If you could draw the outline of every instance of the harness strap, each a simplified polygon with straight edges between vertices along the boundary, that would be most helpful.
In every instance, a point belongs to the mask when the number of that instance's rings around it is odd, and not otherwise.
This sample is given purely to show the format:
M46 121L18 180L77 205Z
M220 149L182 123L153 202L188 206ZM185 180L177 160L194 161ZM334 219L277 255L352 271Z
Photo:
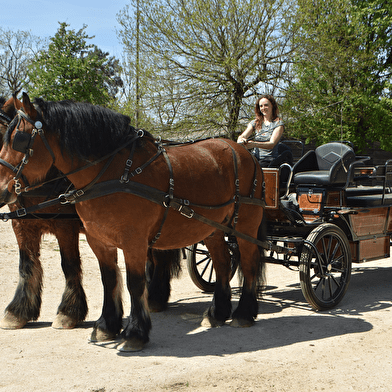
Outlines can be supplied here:
M1 110L0 111L0 116L4 121L8 123L8 124L12 122L12 119Z
M0 164L1 164L11 170L12 172L16 173L18 172L18 168L12 165L6 161L0 158Z
M238 220L239 210L239 206L238 199L240 195L239 179L238 172L238 162L236 153L232 146L230 146L224 139L223 141L231 148L233 159L234 171L235 179L234 186L235 184L234 205L234 211L229 223L230 226L233 221L233 227L234 229L236 225Z
M169 190L168 195L165 196L169 198L169 203L166 203L166 206L164 214L159 228L158 231L154 237L151 241L149 245L150 246L154 245L157 241L161 235L161 233L162 229L167 217L169 210L171 202L174 196L174 182L172 165L165 149L162 149L162 152L166 161L169 171L170 178L169 179ZM162 204L165 206L165 203Z

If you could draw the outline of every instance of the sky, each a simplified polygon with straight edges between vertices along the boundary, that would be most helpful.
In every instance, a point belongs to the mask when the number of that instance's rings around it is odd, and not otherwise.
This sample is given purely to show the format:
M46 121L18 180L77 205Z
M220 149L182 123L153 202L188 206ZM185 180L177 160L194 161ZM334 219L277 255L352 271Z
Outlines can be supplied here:
M95 44L102 50L108 52L115 57L120 58L122 53L122 45L117 37L116 30L120 29L116 18L117 12L123 10L130 0L22 0L12 1L0 0L0 4L2 4L0 16L0 27L6 30L18 31L16 30L29 31L34 35L43 38L53 37L59 28L59 22L65 22L70 25L68 28L77 31L82 28L84 24L87 25L86 32L88 36L95 36L93 40L88 40L88 43Z

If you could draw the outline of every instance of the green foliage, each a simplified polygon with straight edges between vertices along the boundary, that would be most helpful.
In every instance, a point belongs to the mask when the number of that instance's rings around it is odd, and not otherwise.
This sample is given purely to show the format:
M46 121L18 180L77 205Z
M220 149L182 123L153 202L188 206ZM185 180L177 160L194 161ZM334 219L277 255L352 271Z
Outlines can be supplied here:
M142 79L142 104L145 109L155 108L153 117L163 130L175 131L181 129L198 131L204 134L222 132L233 138L238 127L242 109L247 98L267 92L271 92L283 80L287 68L282 66L293 49L289 39L291 31L286 22L290 19L292 12L292 0L270 0L266 1L252 0L215 0L207 2L203 0L131 0L135 10L139 5L140 15L140 45L143 58ZM135 42L135 22L129 7L118 15L121 28L120 35L129 53L133 54L137 46ZM153 78L143 78L144 73L152 72Z
M76 32L72 29L66 30L69 25L60 22L60 27L55 36L51 38L48 49L40 53L36 61L30 66L29 75L31 84L29 91L31 95L49 100L56 100L71 99L77 101L86 101L94 104L107 105L115 96L117 87L122 85L122 81L116 75L120 69L117 60L107 57L109 53L104 53L95 46L87 44L87 40L92 38L85 33L86 26Z
M296 22L299 28L299 34L294 38L302 43L296 54L294 69L295 77L287 90L284 108L288 118L288 127L293 136L304 137L315 140L319 143L342 139L351 141L360 149L365 149L369 143L376 140L381 142L381 148L392 150L392 114L390 100L391 91L388 84L391 79L392 64L391 45L392 7L381 0L376 0L372 2L343 0L298 0L299 10Z

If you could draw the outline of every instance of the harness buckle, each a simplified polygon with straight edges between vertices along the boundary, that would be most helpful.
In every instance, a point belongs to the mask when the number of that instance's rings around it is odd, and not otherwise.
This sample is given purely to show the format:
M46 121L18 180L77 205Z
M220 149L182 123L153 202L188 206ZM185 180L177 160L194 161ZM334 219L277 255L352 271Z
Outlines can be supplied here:
M75 193L76 198L77 197L81 197L85 192L81 189L79 191L78 189Z
M194 210L191 209L191 208L184 206L181 205L178 211L184 216L189 219L193 218L194 214Z
M141 174L143 170L141 169L143 168L139 167L135 169L135 174L139 175L140 174Z
M25 208L21 208L21 209L16 210L16 213L17 217L22 217L27 215L27 212Z

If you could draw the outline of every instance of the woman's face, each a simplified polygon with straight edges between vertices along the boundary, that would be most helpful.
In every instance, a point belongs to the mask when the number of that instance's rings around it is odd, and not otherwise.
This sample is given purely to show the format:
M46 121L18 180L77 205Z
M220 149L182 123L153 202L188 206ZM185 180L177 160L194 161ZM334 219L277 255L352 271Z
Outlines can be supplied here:
M271 118L272 116L272 106L271 102L267 99L266 98L262 98L259 102L259 105L260 111L263 115L263 116L267 118Z

